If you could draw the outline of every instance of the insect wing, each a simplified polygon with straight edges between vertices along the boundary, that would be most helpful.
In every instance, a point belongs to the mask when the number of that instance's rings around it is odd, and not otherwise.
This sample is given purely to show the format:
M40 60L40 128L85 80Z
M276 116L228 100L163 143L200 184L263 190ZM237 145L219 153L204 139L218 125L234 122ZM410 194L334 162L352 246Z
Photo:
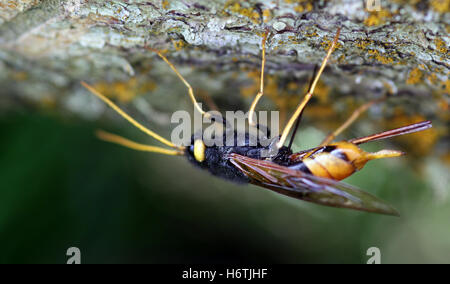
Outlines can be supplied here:
M359 189L344 183L329 179L318 177L285 167L269 161L255 159L233 153L229 157L230 162L245 174L253 184L264 187L284 195L311 202L328 206L346 208L390 215L399 215L395 209L383 201Z

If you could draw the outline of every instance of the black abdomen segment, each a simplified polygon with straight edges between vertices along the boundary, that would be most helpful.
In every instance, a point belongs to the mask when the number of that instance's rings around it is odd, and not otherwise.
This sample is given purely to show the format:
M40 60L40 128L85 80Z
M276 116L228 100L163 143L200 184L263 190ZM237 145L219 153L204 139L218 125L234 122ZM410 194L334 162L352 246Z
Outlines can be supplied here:
M312 173L308 167L307 167L303 161L301 161L297 163L289 166L287 167L294 170L298 170L304 173L308 174L312 174Z

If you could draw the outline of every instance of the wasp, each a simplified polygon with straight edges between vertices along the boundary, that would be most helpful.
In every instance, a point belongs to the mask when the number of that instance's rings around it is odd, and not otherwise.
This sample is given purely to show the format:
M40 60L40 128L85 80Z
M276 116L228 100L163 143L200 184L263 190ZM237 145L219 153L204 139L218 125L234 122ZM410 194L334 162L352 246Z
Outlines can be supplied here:
M340 181L362 169L367 162L377 159L403 156L403 152L395 150L382 150L372 153L365 151L358 146L365 143L424 130L432 127L430 120L367 136L338 142L332 142L338 135L346 129L365 111L372 105L378 101L374 100L359 107L352 114L339 128L327 136L317 147L294 153L291 149L292 142L302 114L308 102L313 95L316 86L339 39L340 30L339 28L307 92L297 107L276 141L268 146L247 144L249 135L245 133L246 140L243 146L206 146L202 136L192 135L190 146L182 146L176 145L145 127L119 108L115 103L86 83L81 81L83 86L109 106L130 123L142 131L171 149L137 143L117 135L102 131L97 132L98 137L103 140L121 145L135 150L159 153L169 155L181 155L186 157L191 163L200 168L209 171L212 175L236 182L256 185L290 197L327 206L346 208L389 215L399 215L397 210L385 202L368 193ZM267 36L267 31L262 39L262 58L260 82L260 89L250 107L248 120L249 126L255 126L253 115L258 102L264 94L265 45ZM159 51L150 49L166 62L188 89L188 94L197 111L203 116L208 116L210 112L205 112L198 104L191 86L168 59ZM277 155L268 156L262 155L262 151L272 150L276 150ZM289 144L285 146L286 139L294 127L294 132L291 136Z

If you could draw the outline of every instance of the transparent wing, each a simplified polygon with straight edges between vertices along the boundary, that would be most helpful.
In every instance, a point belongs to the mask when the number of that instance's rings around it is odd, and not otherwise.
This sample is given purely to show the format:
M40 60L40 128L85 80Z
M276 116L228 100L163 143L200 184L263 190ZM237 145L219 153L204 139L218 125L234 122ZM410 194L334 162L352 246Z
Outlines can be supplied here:
M344 183L329 179L318 177L285 167L269 161L263 160L258 160L233 153L228 156L231 163L244 173L250 179L253 184L266 188L287 196L327 206L346 208L389 215L399 215L396 209L379 199L359 189Z

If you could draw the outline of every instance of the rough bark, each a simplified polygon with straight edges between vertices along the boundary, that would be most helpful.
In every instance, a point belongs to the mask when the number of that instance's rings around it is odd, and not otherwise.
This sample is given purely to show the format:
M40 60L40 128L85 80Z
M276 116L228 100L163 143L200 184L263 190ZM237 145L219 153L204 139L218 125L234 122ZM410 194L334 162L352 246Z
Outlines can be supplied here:
M322 79L323 87L328 91L321 99L362 96L366 99L383 95L387 92L416 98L411 108L425 116L448 108L449 79L449 0L418 1L380 1L381 10L368 12L368 1L354 0L324 1L254 1L195 0L169 1L20 0L16 1L3 0L0 4L0 63L1 105L5 108L20 105L53 106L89 116L96 116L105 109L79 86L79 80L87 80L109 94L124 102L133 101L142 112L168 111L187 106L186 92L168 67L151 52L145 49L145 45L165 51L167 55L192 83L195 89L206 89L220 104L231 107L249 102L249 93L256 91L257 80L254 74L260 66L261 36L266 30L270 30L267 51L268 95L277 106L295 105L315 66L320 63L330 42L338 27L342 28L339 44ZM283 102L274 97L275 93L281 97L293 97L280 90L290 86L296 98ZM151 93L144 98L134 96ZM232 94L234 103L227 94Z

